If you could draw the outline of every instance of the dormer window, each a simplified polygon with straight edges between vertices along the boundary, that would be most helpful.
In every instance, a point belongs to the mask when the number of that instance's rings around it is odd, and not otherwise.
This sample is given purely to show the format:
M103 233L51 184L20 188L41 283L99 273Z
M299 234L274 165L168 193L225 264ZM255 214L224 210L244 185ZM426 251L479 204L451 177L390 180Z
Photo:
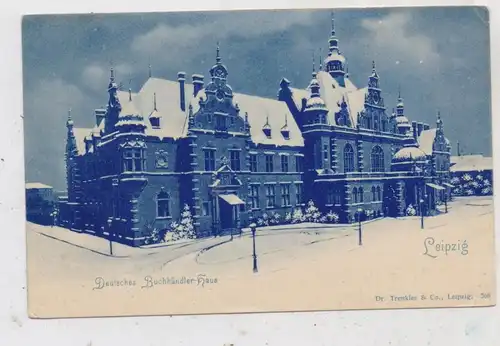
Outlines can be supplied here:
M282 129L281 132L282 135L285 140L289 140L290 138L290 131L287 129Z
M150 117L150 122L153 129L159 129L160 127L160 118L158 117L152 117L151 119Z
M269 116L267 116L266 121L262 129L265 135L268 139L271 138L271 127L269 123Z

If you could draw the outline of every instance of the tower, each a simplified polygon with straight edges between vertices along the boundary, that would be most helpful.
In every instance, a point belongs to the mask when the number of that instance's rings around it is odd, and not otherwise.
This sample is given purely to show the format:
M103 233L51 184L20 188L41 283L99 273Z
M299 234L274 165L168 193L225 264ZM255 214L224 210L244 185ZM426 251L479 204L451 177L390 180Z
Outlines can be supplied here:
M345 87L346 67L346 59L340 52L338 43L340 42L336 36L335 25L335 20L332 12L331 23L332 26L331 31L331 35L329 39L329 52L327 57L324 62L325 68L328 73L336 80L341 87Z
M396 115L395 119L396 123L396 129L398 134L412 136L412 127L408 119L405 115L403 98L401 96L401 90L399 90L398 97L398 102L396 108Z
M114 129L114 127L118 120L119 114L121 110L121 105L117 94L118 86L115 81L114 70L111 66L110 73L110 78L108 86L108 95L109 93L107 109L105 120L105 133L111 133Z
M385 111L385 107L383 98L381 94L381 90L379 80L379 76L376 70L375 61L372 61L372 71L368 81L368 89L365 98L365 102L364 127L380 131L388 131L388 121Z
M309 85L310 95L306 101L305 108L303 114L303 120L302 131L306 144L306 157L312 158L305 162L306 169L331 169L330 144L329 138L330 136L329 130L328 109L324 101L320 95L320 85L317 79L317 74L313 65L312 78Z

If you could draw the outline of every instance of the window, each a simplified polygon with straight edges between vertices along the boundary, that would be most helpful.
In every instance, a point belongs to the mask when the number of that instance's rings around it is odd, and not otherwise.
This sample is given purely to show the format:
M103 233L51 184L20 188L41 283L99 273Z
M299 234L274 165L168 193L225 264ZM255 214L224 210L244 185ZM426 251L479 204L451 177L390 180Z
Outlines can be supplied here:
M378 185L376 189L377 195L377 200L380 201L382 200L381 191L380 185L379 187Z
M358 190L358 197L359 195L358 199L360 203L363 202L364 202L364 192L363 187L360 187Z
M239 171L241 170L240 163L240 151L236 150L231 150L230 153L230 166L233 171Z
M334 204L335 196L335 190L331 187L330 186L327 190L326 203L327 204L329 205Z
M353 201L354 203L358 203L358 191L356 187L354 187L352 191L352 195Z
M281 168L282 172L288 172L289 170L289 165L288 156L286 155L281 155Z
M210 215L210 203L208 201L204 201L202 204L202 216L206 216Z
M281 187L282 206L286 207L291 205L290 200L290 185L288 184L282 184Z
M266 172L273 172L273 155L271 154L266 154Z
M376 197L376 189L373 185L371 189L372 195L372 201L376 201L377 200Z
M166 192L161 191L157 196L157 217L159 218L166 217L170 217L170 195Z
M354 151L352 146L349 143L344 146L344 172L346 173L355 171L354 170Z
M296 172L303 172L304 170L303 161L303 157L301 156L297 156L295 157L296 163Z
M145 168L145 159L143 154L143 150L139 149L126 149L123 154L123 171L143 171Z
M384 172L384 153L381 147L379 146L374 146L371 153L371 158L372 172Z
M295 183L296 191L296 204L302 204L303 202L303 184L301 183L297 183L296 185Z
M250 197L251 208L254 209L258 209L260 208L259 193L259 186L257 185L251 185L250 188L250 193L249 197Z
M265 205L269 208L271 208L275 207L275 186L273 185L266 185L266 197L267 205Z
M328 145L324 144L326 145L323 145L323 159L326 160L328 159Z
M250 162L250 171L253 172L257 172L257 166L258 168L257 161L257 154L250 154L250 158L249 156Z
M216 115L216 129L221 131L225 131L226 129L226 117L223 115Z
M214 171L215 169L215 150L213 149L208 149L204 150L204 157L205 171Z

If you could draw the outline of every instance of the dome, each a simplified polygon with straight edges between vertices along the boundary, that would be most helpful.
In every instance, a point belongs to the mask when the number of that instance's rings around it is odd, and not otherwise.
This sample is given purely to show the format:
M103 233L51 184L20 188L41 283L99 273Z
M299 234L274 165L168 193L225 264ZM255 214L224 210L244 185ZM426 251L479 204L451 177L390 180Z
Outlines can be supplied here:
M404 147L399 150L393 157L392 161L400 161L398 162L404 161L423 160L426 158L426 154L419 148L415 146L411 146L409 147Z
M406 126L411 127L411 126L407 117L403 116L399 116L395 118L398 127L404 127Z
M335 51L333 53L326 58L324 62L326 66L329 62L336 61L338 61L342 63L342 65L344 65L346 61L345 57L339 53Z
M327 109L326 105L324 101L321 97L311 97L307 99L305 109L308 110L325 110Z

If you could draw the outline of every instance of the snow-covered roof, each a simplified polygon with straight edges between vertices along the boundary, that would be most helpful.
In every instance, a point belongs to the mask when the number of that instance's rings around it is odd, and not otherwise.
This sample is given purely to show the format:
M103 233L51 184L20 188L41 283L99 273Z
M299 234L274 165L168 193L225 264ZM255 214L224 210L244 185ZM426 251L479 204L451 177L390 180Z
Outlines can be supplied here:
M76 126L73 130L76 142L76 144L78 155L82 155L86 153L85 146L85 139L88 135L92 133L92 129L90 128L76 128Z
M435 129L430 129L422 131L418 139L419 146L422 151L426 153L426 155L432 155L433 151L433 145L436 134L436 129L434 128Z
M180 105L179 82L156 78L149 78L138 93L133 93L131 99L128 91L118 91L117 95L122 107L121 114L133 113L143 116L146 127L145 131L146 135L162 138L181 138L187 135L189 105L192 106L194 115L199 109L199 100L206 97L204 90L199 91L196 97L192 97L194 86L189 83L185 83L186 110L182 111ZM233 102L238 105L242 119L247 112L252 141L258 144L285 145L290 146L303 146L304 142L301 132L285 102L256 96L234 93ZM79 154L85 154L84 137L90 133L92 129L75 128L75 135ZM155 117L161 117L163 124L158 128L153 128L149 119L153 112ZM269 138L263 133L262 129L266 122L267 117L271 128L271 134ZM283 137L281 130L285 124L286 117L289 133L288 140ZM154 97L156 93L156 111L154 105Z
M404 147L399 150L393 157L393 161L401 161L414 160L418 160L425 159L426 155L422 150L415 146L411 146L407 147Z
M335 124L335 113L339 112L343 97L348 105L348 108L351 122L355 128L357 124L357 114L364 110L365 96L367 92L367 88L358 89L349 78L345 78L345 87L341 86L328 72L323 71L319 71L316 78L320 85L320 96L329 110L328 116L330 124ZM299 109L301 109L302 99L307 99L311 96L309 90L301 89L291 88L294 101Z
M259 144L281 145L294 146L304 146L304 141L302 134L289 109L285 102L246 94L233 93L233 103L238 105L240 110L239 114L242 118L247 112L250 129L250 134L253 142ZM199 109L199 99L207 99L204 90L198 92L196 97L192 98L189 104L191 105L195 114ZM281 131L286 122L290 133L288 139L283 138ZM267 121L272 132L269 139L262 130L266 124Z
M26 189L51 189L54 187L38 182L33 182L31 183L26 183L25 186Z
M482 155L465 155L463 156L453 156L449 159L452 165L450 169L451 172L465 172L476 171L493 170L493 164L492 157L485 157Z

